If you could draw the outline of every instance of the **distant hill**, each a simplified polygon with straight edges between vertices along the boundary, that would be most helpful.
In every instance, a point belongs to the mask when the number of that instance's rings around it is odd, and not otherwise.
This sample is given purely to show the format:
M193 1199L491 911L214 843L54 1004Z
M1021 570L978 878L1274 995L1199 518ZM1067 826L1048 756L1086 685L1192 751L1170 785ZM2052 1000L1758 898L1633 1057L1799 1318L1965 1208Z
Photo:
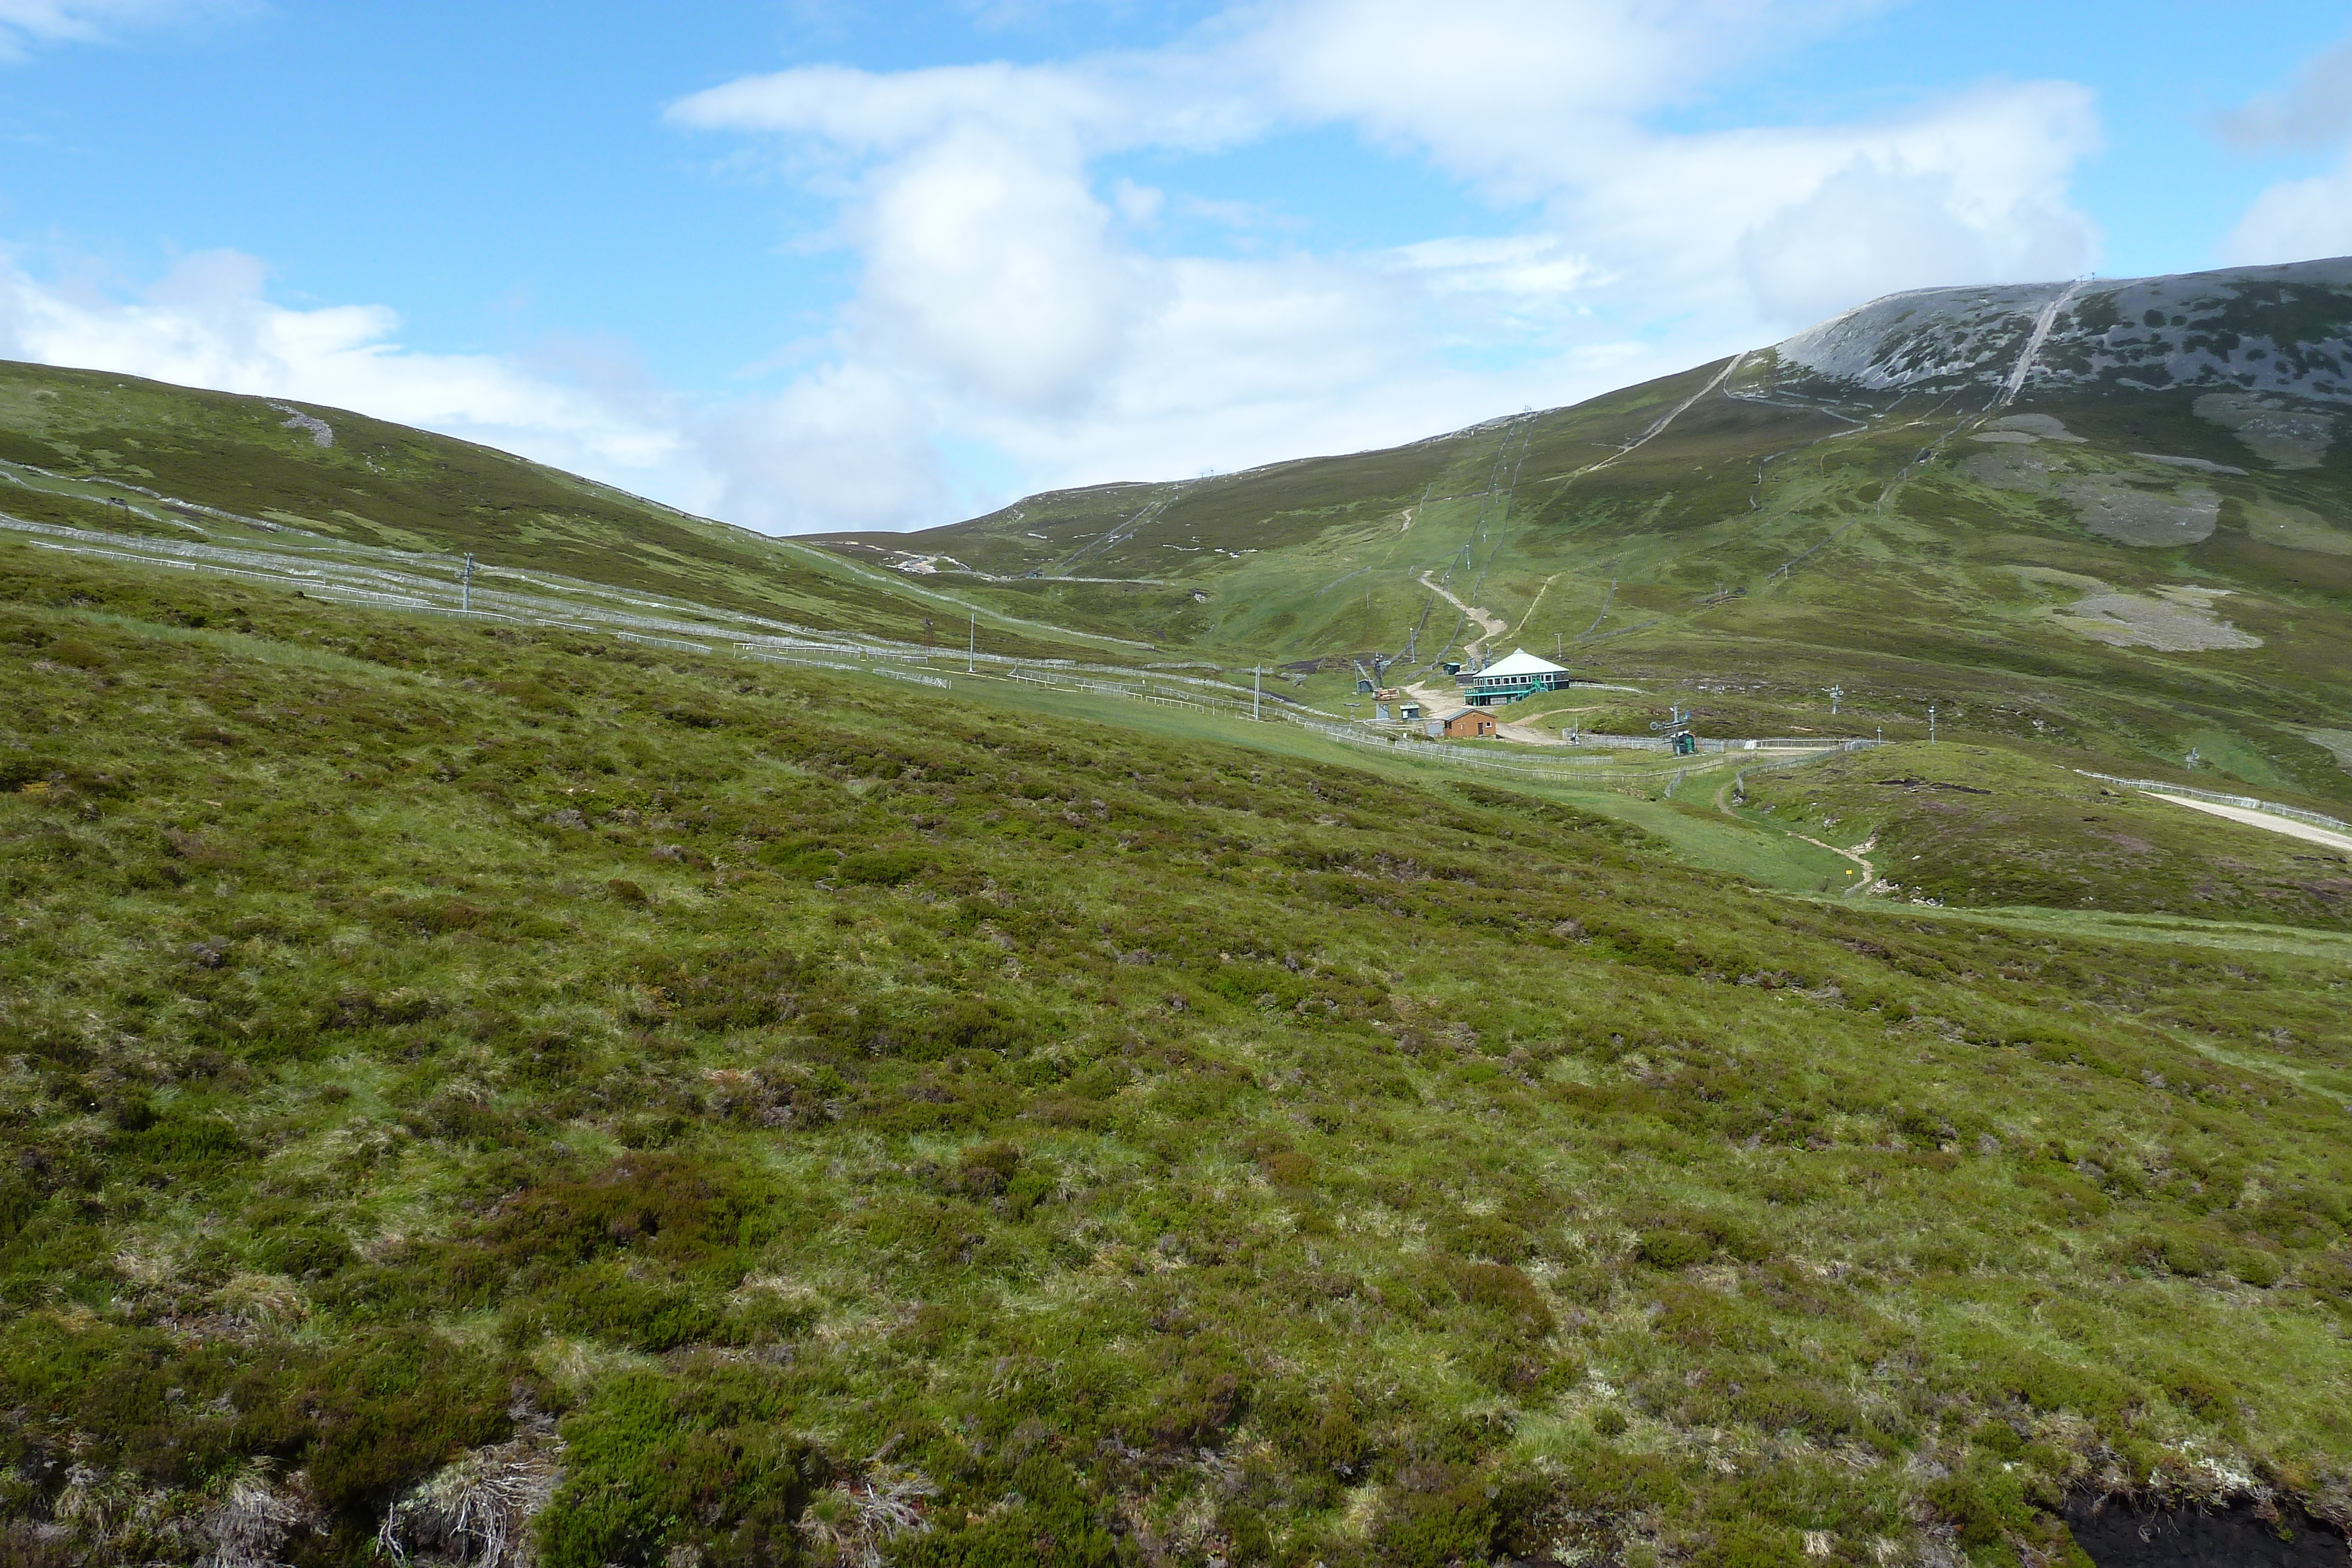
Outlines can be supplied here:
M2135 279L1911 291L1885 297L1785 340L1774 351L1783 364L1810 371L1828 383L1910 392L2097 391L2126 393L2194 389L2316 399L2337 404L2352 400L2352 339L2347 338L2347 292L2352 289L2352 257L2325 261Z
M921 640L923 619L950 612L938 597L796 545L704 518L490 448L327 406L192 389L108 372L0 361L0 511L73 527L166 533L232 543L303 536L448 559L471 551L488 565L530 570L827 627ZM144 495L161 502L159 525L111 502Z
M1078 625L1118 630L1229 661L1319 662L1339 683L1375 653L1426 673L1437 659L1486 652L1480 623L1436 591L1486 612L1496 653L1520 643L1609 679L1664 683L1725 722L1782 727L1829 720L1829 685L1857 694L1842 719L1922 731L1928 704L1963 732L2201 763L2246 783L2346 798L2352 779L2315 733L2352 727L2352 259L2154 278L1923 290L1880 299L1772 346L1565 408L1502 419L1394 449L1291 462L1215 478L1050 492L964 523L909 535L823 536L811 543Z

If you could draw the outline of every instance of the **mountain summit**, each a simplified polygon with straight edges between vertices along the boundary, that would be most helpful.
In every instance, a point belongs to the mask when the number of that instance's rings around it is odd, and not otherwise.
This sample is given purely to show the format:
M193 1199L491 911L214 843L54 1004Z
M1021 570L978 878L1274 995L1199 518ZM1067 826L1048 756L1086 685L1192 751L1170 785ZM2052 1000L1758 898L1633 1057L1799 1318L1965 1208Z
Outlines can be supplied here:
M1914 290L1881 298L1783 340L1772 351L1784 368L1874 391L1944 392L1996 388L2006 398L2083 390L2147 392L2189 388L2281 393L2335 402L2352 400L2352 257L2135 279Z

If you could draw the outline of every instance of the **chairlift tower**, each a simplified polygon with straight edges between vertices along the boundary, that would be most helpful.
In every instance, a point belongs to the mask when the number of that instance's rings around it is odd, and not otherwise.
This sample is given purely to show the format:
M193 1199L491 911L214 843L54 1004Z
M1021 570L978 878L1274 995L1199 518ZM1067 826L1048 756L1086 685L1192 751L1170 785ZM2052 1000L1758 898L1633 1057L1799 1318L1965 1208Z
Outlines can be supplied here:
M1690 711L1678 706L1670 706L1670 720L1654 723L1649 727L1653 732L1662 732L1669 743L1673 754L1678 756L1695 755L1697 748L1696 737L1689 733L1693 716Z
M1831 687L1825 689L1832 702L1832 716L1837 716L1843 695L1842 687L1834 683Z

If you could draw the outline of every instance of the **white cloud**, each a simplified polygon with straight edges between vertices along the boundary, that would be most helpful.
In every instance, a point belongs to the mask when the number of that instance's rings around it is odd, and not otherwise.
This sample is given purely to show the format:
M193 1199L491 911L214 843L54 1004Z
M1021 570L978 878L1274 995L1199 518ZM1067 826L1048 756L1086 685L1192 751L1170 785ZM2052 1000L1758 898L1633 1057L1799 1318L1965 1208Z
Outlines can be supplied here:
M1234 56L1299 117L1354 123L1376 139L1426 151L1443 166L1514 197L1540 199L1592 176L1642 137L1636 126L1648 114L1695 99L1717 76L1870 6L1840 0L1475 0L1435 7L1416 0L1298 0L1262 14L1233 47Z
M0 256L0 352L336 404L488 442L761 528L808 531L936 523L969 482L942 454L982 447L1028 487L1182 474L1408 440L1525 405L1549 406L1761 342L1874 294L1923 284L2068 275L2089 263L2095 236L2068 202L2067 177L2098 135L2086 94L2063 83L2004 84L1860 122L1690 132L1660 128L1663 114L1876 3L1868 0L1265 0L1233 10L1168 48L1048 64L955 66L887 74L820 66L740 78L672 105L674 125L751 137L841 205L831 235L856 254L856 287L815 346L818 364L773 397L695 409L597 350L515 357L424 354L399 346L396 318L377 306L292 310L268 302L259 264L237 256L197 256L136 298L43 282ZM1231 208L1182 187L1181 157L1331 124L1444 169L1502 206L1491 234L1438 234L1362 254L1307 252L1283 214ZM1245 255L1167 254L1169 214L1219 214L1253 231ZM1107 175L1107 156L1153 153L1153 187ZM31 0L0 0L5 27Z
M2087 93L2065 83L2002 84L1861 123L1681 134L1656 128L1660 114L1864 11L1873 0L1282 0L1234 9L1170 48L1042 65L958 66L886 74L821 66L744 78L673 105L674 124L759 136L793 168L820 167L845 206L837 231L857 253L860 282L831 345L831 374L901 389L900 409L934 435L982 436L1044 486L1178 473L1408 438L1528 402L1559 402L1770 339L1875 294L1927 284L2066 276L2093 261L2096 235L2070 204L2066 181L2099 134ZM1129 232L1168 208L1195 215L1214 205L1192 193L1097 182L1098 160L1137 148L1180 153L1228 149L1284 130L1337 124L1447 171L1523 214L1501 235L1440 235L1375 254L1234 257L1147 254Z
M901 382L858 367L829 367L798 382L780 398L751 402L709 413L694 423L692 436L698 475L692 490L694 509L765 532L783 534L905 527L907 519L938 517L948 495L939 456L929 440L934 419L929 408Z
M1151 310L1155 290L1149 268L1114 244L1111 211L1094 196L1077 160L1027 143L1000 127L955 124L877 174L850 230L866 258L853 328L869 347L891 361L935 375L961 399L1048 417L1065 412L1116 369L1133 327Z
M2255 152L2275 147L2322 147L2352 131L2352 40L2346 41L2308 62L2287 92L2264 94L2219 118L2217 127L2224 140L2242 151Z
M2095 234L2066 201L2065 179L2075 160L2095 147L2095 124L2085 94L2067 87L2009 88L1931 110L1907 123L1884 127L1874 145L1856 146L1851 138L1806 133L1754 137L1743 151L1678 149L1680 162L1705 164L1704 178L1683 177L1675 183L1738 227L1736 250L1740 274L1761 320L1792 327L1811 323L1882 293L1960 282L2055 278L2080 273L2095 254Z
M111 42L127 28L194 21L250 9L245 0L0 0L0 62L24 58L34 46L45 44Z
M1653 128L1659 111L1696 97L1714 78L1765 68L1769 55L1868 7L1858 5L1680 0L1639 6L1611 0L1496 0L1439 11L1404 0L1310 0L1280 16L1251 46L1298 112L1343 119L1392 142L1423 150L1445 167L1498 193L1541 204L1559 239L1592 261L1594 298L1612 298L1602 279L1620 279L1661 319L1703 310L1762 329L1792 328L1875 294L1927 284L2064 276L2089 264L2096 238L2067 197L2070 172L2100 141L2089 93L2069 83L1997 84L1876 120L1831 125L1675 134Z
M331 405L477 440L619 483L661 479L674 488L688 448L674 410L655 395L636 408L495 356L425 354L404 349L394 339L398 317L382 306L350 306L292 310L267 300L263 264L233 251L192 255L136 297L37 278L14 258L0 254L0 357L122 372L171 382Z
M959 125L982 121L1008 132L1051 141L1071 141L1126 122L1130 117L1111 83L1094 75L1058 68L988 65L929 68L886 74L831 66L808 67L737 80L691 96L670 107L667 119L693 128L761 131L814 138L848 152L865 154L898 152Z
M1437 295L1483 293L1526 298L1567 296L1599 280L1599 269L1589 256L1570 250L1559 236L1540 235L1479 238L1453 237L1407 244L1388 253L1393 266L1419 274L1429 290Z
M2274 183L2260 193L2235 227L2222 247L2224 259L2233 265L2273 264L2352 255L2352 147L2347 147L2335 167L2314 176Z
M2217 129L2223 141L2243 152L2338 147L2335 164L2311 175L2273 183L2259 193L2221 247L2224 261L2238 265L2273 264L2352 255L2352 41L2346 41L2305 64L2287 91L2262 95L2218 119Z
M264 265L236 252L193 255L136 294L37 277L16 259L0 252L0 358L108 371L175 383L346 409L498 447L705 514L774 533L892 527L940 516L948 491L929 438L939 424L937 411L905 382L853 366L821 370L775 398L700 409L654 383L628 352L603 343L549 342L519 356L425 353L401 345L397 314L378 305L289 308L268 300Z

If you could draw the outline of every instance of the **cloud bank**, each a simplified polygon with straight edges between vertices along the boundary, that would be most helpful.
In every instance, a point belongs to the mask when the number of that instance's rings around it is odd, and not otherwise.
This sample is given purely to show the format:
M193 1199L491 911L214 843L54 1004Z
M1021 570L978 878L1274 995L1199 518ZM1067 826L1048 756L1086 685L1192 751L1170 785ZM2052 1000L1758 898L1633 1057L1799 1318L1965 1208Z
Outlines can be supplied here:
M335 405L508 448L541 460L593 472L656 472L677 458L682 442L666 410L651 406L631 411L590 389L571 386L509 359L481 355L436 355L407 350L397 342L398 317L382 306L353 306L292 310L265 298L263 264L234 251L190 256L135 298L35 277L14 256L0 256L0 357L121 371L176 383Z
M2221 118L2216 128L2226 143L2244 153L2335 150L2334 164L2313 175L2277 182L2258 194L2224 245L2224 256L2233 263L2288 262L2352 254L2352 39L2309 61L2286 90L2261 96Z
M773 394L712 408L550 364L403 350L393 314L374 306L292 311L268 303L254 262L200 256L136 298L82 297L13 266L0 274L0 351L342 404L498 444L773 532L920 526L985 507L1017 489L1194 472L1407 440L1521 407L1557 404L1765 341L1882 292L1937 283L2069 277L2096 260L2097 234L2069 199L2069 178L2101 136L2089 94L2069 82L2000 82L1850 123L1677 129L1713 89L1874 8L1858 0L1265 0L1234 8L1166 47L1037 65L985 64L883 72L821 65L736 78L668 106L676 132L768 162L837 204L829 234L850 253L854 280L808 368ZM1434 169L1489 205L1492 228L1356 250L1297 245L1279 227L1181 188L1191 160L1282 156L1286 141L1338 129L1403 166ZM37 0L0 0L0 28L21 22ZM1156 170L1167 187L1139 184L1120 162Z
M869 72L826 65L740 78L672 105L673 124L769 148L782 168L824 167L858 267L856 294L837 322L824 375L895 388L932 429L983 439L1043 485L1158 475L1412 438L1528 403L1555 403L1770 339L1878 293L1941 282L2069 277L2095 260L2096 235L2067 196L2071 171L2100 141L2089 94L2070 83L2002 83L1857 124L1678 132L1658 127L1717 80L1841 25L1864 6L1809 0L1474 0L1439 9L1404 0L1299 0L1234 11L1167 49L1056 63ZM1169 194L1105 181L1102 166L1125 153L1215 154L1337 125L1400 158L1433 164L1495 204L1504 234L1446 235L1367 254L1226 248L1168 255L1150 230Z
M203 20L247 10L246 0L0 0L0 62L21 61L37 46L117 42L126 31Z

